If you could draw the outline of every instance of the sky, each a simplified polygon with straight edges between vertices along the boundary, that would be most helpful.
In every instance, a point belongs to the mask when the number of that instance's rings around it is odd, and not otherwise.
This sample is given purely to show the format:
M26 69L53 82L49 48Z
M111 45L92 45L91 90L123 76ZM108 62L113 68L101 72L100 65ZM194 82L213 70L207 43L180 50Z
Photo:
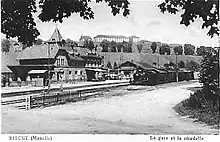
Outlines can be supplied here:
M70 17L64 19L63 23L41 22L35 15L35 20L37 24L37 27L40 32L39 38L44 40L48 40L57 26L63 38L65 39L69 38L75 41L78 41L81 35L89 36L93 38L97 35L101 34L108 35L119 35L130 36L134 35L138 36L141 40L156 41L165 43L182 44L189 43L198 46L202 45L207 46L218 46L218 42L217 37L211 38L207 35L208 30L201 29L202 21L199 19L187 27L179 24L181 19L180 14L173 15L166 13L162 14L157 6L161 3L161 1L155 0L140 0L136 1L132 0L129 7L130 9L130 15L127 17L123 17L122 13L116 16L112 15L110 7L108 7L106 3L100 3L98 4L94 2L90 4L95 14L95 19L89 20L85 20L81 18L78 14L74 14Z

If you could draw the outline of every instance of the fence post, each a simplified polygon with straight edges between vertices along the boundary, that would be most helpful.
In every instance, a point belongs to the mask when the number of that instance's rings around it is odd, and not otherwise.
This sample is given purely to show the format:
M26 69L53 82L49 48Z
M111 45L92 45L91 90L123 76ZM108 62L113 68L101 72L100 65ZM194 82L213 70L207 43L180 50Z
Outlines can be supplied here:
M71 99L71 91L69 91L69 102Z
M29 110L31 107L31 95L26 95L26 110Z
M59 93L57 93L57 103L59 100Z
M43 101L45 101L45 97L46 93L45 92L41 93L44 94L40 97L42 97L42 104L44 107L45 102Z

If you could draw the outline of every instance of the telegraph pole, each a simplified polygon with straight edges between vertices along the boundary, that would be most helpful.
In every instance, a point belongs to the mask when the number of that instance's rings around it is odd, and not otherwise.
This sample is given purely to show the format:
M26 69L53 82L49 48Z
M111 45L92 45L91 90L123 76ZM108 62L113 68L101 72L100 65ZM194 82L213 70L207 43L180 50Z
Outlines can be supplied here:
M50 44L48 44L48 94L50 91Z
M176 82L180 81L179 80L178 73L178 68L177 57L177 53L175 54L176 56Z
M158 68L160 68L159 61L159 54L158 57Z

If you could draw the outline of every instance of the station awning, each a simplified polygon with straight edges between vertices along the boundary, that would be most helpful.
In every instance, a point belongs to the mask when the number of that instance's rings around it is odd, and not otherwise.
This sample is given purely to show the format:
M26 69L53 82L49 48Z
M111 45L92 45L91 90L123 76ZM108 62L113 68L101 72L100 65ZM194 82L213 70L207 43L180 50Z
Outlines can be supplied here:
M29 74L42 74L48 71L46 70L32 70L27 73Z

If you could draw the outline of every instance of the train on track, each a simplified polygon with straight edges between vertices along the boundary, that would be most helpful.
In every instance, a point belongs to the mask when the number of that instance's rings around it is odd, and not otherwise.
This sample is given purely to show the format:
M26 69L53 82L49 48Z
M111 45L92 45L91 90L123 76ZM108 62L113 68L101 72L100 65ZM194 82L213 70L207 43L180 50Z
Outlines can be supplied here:
M163 69L159 70L158 69L154 70L136 70L136 71L133 75L133 81L132 79L131 84L136 85L147 85L151 86L159 84L174 82L176 82L178 77L178 81L185 81L192 80L194 79L194 75L193 71L179 70L178 71L172 70L167 70Z

